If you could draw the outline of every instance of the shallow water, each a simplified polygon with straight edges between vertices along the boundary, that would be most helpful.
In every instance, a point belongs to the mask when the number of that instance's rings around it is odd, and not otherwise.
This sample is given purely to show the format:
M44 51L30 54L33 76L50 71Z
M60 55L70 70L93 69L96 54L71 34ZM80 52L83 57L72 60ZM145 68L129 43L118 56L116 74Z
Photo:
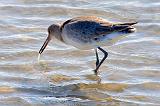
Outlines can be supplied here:
M50 106L97 106L129 106L146 105L151 106L160 105L160 29L160 0L134 0L130 1L126 0L97 0L36 0L1 0L0 5L0 105L3 106ZM47 27L53 23L60 23L70 18L83 15L93 15L101 17L114 22L120 22L136 21L140 22L136 26L138 32L131 34L111 47L102 47L108 51L109 55L108 59L105 62L100 69L99 77L94 76L92 71L95 67L95 55L93 50L89 50L83 51L54 40L49 45L41 57L40 64L37 61L38 52L47 36Z

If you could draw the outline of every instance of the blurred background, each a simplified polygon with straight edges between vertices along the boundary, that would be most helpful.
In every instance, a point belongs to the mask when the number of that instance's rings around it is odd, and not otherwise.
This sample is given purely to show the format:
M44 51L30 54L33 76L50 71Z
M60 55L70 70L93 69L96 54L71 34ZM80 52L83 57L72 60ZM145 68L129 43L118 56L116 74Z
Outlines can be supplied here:
M77 0L0 0L0 105L3 106L144 106L160 106L160 0ZM40 64L37 61L38 52L47 36L47 30L48 26L54 23L62 23L68 19L79 16L86 16L91 15L101 17L113 22L125 22L136 21L140 22L135 27L137 28L137 32L129 35L111 47L103 47L110 55L100 69L99 77L97 77L92 73L95 66L96 57L95 56L94 50L87 50L83 51L62 43L56 40L52 40L42 55ZM100 57L104 56L100 53Z

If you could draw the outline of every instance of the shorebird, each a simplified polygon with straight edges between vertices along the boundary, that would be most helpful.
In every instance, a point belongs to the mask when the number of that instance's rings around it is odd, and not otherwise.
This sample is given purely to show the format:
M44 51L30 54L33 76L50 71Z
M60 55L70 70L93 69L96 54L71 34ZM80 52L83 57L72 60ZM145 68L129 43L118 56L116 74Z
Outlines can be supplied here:
M39 57L46 47L51 39L54 37L55 38L66 44L72 45L73 46L79 49L85 49L83 50L89 49L93 49L95 50L96 58L96 69L95 67L94 72L97 76L99 68L104 61L108 56L108 54L105 50L100 47L103 46L111 46L121 38L122 38L122 35L125 35L130 33L135 32L136 29L132 26L138 22L120 23L115 23L109 22L104 19L94 16L80 16L82 17L77 17L70 19L66 21L61 25L57 24L53 24L48 27L48 36L43 45L39 51ZM104 53L104 57L99 61L98 51L96 50L99 50Z

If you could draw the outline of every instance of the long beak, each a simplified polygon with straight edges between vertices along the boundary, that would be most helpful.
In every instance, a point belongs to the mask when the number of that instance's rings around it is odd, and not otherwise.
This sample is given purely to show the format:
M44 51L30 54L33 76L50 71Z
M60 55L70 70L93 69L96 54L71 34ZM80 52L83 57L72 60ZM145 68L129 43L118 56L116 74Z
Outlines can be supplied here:
M50 34L49 34L43 45L39 51L39 54L41 54L44 50L48 44L51 39L51 38Z

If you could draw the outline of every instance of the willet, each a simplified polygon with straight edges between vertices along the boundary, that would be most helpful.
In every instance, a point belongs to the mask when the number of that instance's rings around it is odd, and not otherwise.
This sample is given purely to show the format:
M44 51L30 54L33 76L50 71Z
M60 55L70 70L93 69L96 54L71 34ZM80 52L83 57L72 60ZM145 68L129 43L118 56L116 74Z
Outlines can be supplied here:
M72 19L65 21L62 25L54 24L48 27L48 36L46 40L43 45L39 51L39 58L40 56L40 55L44 50L48 44L50 40L54 37L59 40L65 43L73 46L80 49L95 49L96 59L96 67L94 70L94 71L96 75L98 74L98 70L101 65L107 57L108 55L108 54L105 50L100 47L103 46L110 46L112 45L124 35L128 34L129 33L135 32L135 28L132 25L136 24L138 22L122 23L112 23L105 20L101 18L99 18L95 16L82 16L80 17L72 18ZM100 62L97 50L99 50L104 53L104 56Z

